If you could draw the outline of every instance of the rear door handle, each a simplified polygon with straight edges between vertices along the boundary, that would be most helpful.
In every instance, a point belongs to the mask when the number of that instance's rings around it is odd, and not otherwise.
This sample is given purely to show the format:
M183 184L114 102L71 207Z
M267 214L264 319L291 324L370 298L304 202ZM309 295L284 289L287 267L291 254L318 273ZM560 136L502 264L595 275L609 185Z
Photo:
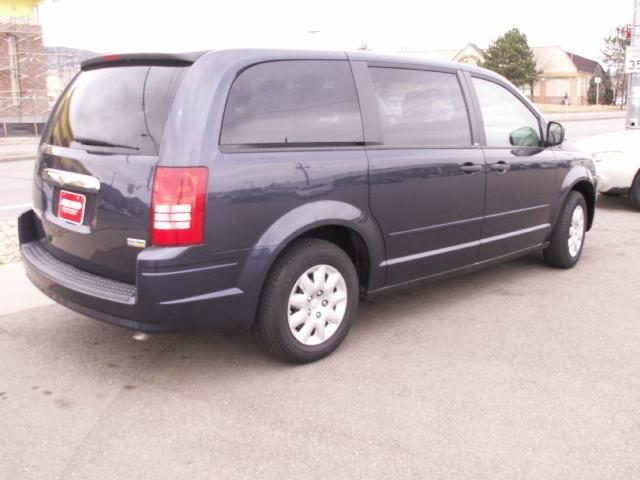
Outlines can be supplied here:
M490 165L490 169L494 171L501 172L505 172L511 168L510 164L505 161L499 161L499 162L491 164Z
M460 169L466 174L470 174L483 170L483 165L478 164L474 164L469 162L460 166Z

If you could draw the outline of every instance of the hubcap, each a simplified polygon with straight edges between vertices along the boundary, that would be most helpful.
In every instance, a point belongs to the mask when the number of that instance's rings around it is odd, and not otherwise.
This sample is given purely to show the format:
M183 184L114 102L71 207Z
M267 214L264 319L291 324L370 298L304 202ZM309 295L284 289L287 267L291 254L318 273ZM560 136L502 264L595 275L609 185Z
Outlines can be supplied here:
M572 257L576 257L580 251L585 233L585 218L584 211L582 206L577 206L573 212L569 232L568 244L569 252Z
M329 265L317 265L307 270L296 282L290 294L288 306L288 323L291 332L298 341L305 345L313 346L321 344L335 334L345 315L347 304L347 293L346 282L338 270Z

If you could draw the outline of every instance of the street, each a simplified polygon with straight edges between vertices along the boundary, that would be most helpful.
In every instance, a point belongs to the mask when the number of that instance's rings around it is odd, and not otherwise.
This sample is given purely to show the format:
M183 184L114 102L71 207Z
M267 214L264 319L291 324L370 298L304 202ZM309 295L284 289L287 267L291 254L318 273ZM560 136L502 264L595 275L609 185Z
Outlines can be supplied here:
M29 160L5 162L0 163L0 180L2 187L0 190L0 219L16 217L19 213L29 208L31 204L31 189L33 174L34 162Z
M613 119L591 120L563 121L559 122L565 126L567 140L571 142L577 141L583 138L595 135L609 133L625 129L625 118L615 118Z
M572 270L553 270L534 255L461 277L423 285L366 300L346 341L332 356L313 364L295 367L277 362L263 352L249 332L226 334L199 332L152 336L145 342L134 341L129 331L95 321L7 284L11 297L38 299L0 312L0 428L4 441L0 447L1 479L260 478L368 478L545 479L566 478L627 480L640 477L640 335L638 286L640 279L640 215L625 198L600 197L594 228L588 234L581 262ZM13 214L30 201L31 161L0 164L3 186L0 215ZM565 122L569 139L623 128L624 119ZM21 273L16 273L16 284L26 285Z

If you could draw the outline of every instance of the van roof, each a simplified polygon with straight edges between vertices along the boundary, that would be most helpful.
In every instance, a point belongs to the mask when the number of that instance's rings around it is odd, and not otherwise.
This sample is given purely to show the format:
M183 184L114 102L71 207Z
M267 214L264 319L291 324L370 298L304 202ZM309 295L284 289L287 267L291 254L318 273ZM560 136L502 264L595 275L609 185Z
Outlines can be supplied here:
M410 64L458 69L500 77L496 74L488 70L468 64L425 58L418 58L409 56L382 54L359 51L355 52L287 49L230 49L226 50L215 50L179 53L140 53L110 54L91 58L81 63L81 70L88 70L105 67L116 66L151 65L178 66L189 66L205 54L216 54L223 53L227 56L237 57L238 60L249 57L253 61L258 62L279 59L289 56L296 59L304 58L335 59L349 59L359 61L391 62L408 65Z

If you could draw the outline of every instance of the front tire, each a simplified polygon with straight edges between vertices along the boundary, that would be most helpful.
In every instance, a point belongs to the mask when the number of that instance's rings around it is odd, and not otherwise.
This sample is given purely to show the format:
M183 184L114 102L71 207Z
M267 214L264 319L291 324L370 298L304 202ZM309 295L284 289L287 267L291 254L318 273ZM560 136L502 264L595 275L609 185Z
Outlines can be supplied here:
M359 284L357 272L350 258L342 249L327 241L309 238L300 240L287 249L276 262L266 281L262 294L254 330L261 343L275 357L294 363L306 363L318 360L332 353L345 338L356 314L359 297Z
M580 258L584 244L587 220L587 212L586 203L583 195L575 191L571 191L567 197L561 211L555 227L552 233L550 244L544 251L544 262L551 267L567 269L576 265Z

